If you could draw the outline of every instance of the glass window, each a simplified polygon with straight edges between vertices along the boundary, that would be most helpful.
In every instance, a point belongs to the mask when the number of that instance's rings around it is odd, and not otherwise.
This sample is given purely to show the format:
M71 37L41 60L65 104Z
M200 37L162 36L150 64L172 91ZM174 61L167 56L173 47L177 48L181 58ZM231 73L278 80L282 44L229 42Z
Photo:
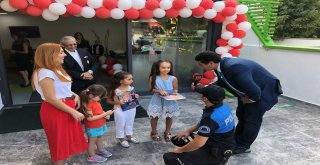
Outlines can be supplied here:
M161 19L156 19L133 21L132 24L132 49L133 54L132 58L133 68L133 74L135 81L135 88L139 91L148 91L148 79L152 64L160 59L164 59L172 61L174 74L178 79L179 83L179 91L185 90L189 90L192 80L193 73L197 72L201 72L201 70L196 64L194 60L195 56L206 48L206 38L208 22L204 19L198 18L165 18Z

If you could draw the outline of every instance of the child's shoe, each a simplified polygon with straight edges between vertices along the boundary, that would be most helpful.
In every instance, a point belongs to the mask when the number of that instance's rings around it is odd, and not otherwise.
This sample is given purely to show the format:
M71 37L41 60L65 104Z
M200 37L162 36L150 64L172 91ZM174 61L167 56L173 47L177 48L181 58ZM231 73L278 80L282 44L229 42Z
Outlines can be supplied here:
M123 140L125 141L120 141L120 145L123 147L128 148L130 146L128 142L129 141Z
M105 149L101 150L103 151L98 151L97 154L104 157L108 158L112 156L112 153Z
M128 142L131 142L135 144L139 144L140 143L136 138L132 137L129 139L128 138Z
M89 157L87 159L88 162L97 163L101 163L107 161L107 158L97 155L93 155L95 156Z

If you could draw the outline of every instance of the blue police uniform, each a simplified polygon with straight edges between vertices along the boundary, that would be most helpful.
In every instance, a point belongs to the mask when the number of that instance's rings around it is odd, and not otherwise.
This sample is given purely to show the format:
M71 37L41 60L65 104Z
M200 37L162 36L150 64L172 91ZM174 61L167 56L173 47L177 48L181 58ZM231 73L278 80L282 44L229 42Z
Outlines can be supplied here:
M194 151L181 153L180 154L172 153L168 153L164 154L164 160L167 165L174 165L178 164L189 165L216 165L225 164L231 154L231 150L235 147L234 133L235 125L234 119L231 108L224 104L220 104L222 105L208 107L204 109L201 119L198 125L198 136L208 137L208 139L204 146ZM183 140L172 140L172 143L178 146L182 146L188 143ZM225 152L228 151L228 153Z

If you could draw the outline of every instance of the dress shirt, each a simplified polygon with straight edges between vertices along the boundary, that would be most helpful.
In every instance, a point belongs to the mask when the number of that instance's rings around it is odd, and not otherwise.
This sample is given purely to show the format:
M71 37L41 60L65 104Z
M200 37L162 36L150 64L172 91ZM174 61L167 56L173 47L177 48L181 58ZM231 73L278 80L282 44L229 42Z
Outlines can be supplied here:
M66 50L77 62L83 71L84 71L84 68L79 54L76 49L74 52L72 52L68 50Z

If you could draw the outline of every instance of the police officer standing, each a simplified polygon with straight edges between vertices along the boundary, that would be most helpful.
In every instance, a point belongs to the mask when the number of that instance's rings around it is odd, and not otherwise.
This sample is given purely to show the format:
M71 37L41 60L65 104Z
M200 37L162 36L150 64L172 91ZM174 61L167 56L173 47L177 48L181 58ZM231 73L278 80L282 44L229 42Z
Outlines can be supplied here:
M178 147L168 149L170 151L162 156L166 165L171 165L224 165L232 154L232 151L235 145L234 134L235 123L233 115L230 108L223 103L225 96L224 91L221 87L214 85L209 85L205 87L201 86L198 86L194 89L201 94L201 99L205 104L205 109L203 109L203 113L199 123L173 137L171 142ZM197 134L193 133L197 131Z

